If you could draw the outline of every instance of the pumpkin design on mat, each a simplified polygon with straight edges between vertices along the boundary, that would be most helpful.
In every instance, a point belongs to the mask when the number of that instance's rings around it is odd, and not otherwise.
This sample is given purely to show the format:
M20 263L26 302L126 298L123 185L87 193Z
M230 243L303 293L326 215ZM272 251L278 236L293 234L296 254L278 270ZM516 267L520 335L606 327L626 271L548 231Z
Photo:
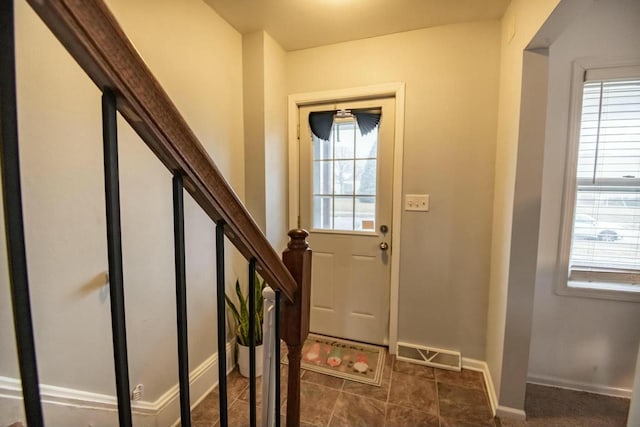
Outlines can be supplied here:
M342 351L341 349L337 347L333 347L328 355L326 364L334 368L339 366L342 362Z
M360 353L356 355L355 361L353 365L354 370L359 373L365 373L367 372L369 368L369 364L368 357L366 354Z

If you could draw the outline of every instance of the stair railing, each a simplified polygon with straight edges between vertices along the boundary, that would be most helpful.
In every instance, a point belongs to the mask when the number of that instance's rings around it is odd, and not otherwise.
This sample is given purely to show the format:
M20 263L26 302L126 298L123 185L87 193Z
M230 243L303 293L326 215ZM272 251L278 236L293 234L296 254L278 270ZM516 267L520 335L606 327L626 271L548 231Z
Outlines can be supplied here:
M302 346L309 330L311 252L306 241L308 233L302 229L289 231L290 240L281 260L158 82L134 48L102 0L27 0L31 6L103 93L102 100L105 186L112 331L119 426L132 426L125 318L120 212L117 127L116 112L120 113L172 174L180 403L180 420L183 427L191 426L190 412L183 195L185 188L216 224L216 271L220 426L227 427L226 359L224 239L229 239L249 263L249 305L255 307L255 275L259 273L274 290L272 316L275 353L266 369L273 372L276 399L273 403L272 425L280 426L279 380L280 376L279 337L288 344L287 427L300 426L300 363ZM11 294L19 364L27 425L34 427L44 426L31 312L22 208L16 98L14 10L13 1L0 1L0 159ZM250 426L256 426L256 401L255 318L250 325L250 417Z

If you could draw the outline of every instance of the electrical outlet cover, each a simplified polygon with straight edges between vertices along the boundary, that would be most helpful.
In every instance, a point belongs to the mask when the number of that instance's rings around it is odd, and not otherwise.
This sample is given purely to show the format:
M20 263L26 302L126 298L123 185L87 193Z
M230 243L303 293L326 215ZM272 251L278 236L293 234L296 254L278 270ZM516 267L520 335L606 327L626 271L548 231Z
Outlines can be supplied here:
M131 393L131 399L132 401L136 401L141 400L143 394L143 390L144 388L143 384L137 384L134 388Z

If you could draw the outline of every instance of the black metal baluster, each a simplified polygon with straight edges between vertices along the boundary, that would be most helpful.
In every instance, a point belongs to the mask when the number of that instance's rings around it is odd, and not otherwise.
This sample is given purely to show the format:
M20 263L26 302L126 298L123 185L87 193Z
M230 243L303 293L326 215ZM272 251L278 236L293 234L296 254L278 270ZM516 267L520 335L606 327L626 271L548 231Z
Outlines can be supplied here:
M191 427L188 351L187 306L186 283L185 252L184 215L183 180L182 175L177 171L173 178L173 202L174 236L175 269L176 281L176 300L177 322L179 374L181 427Z
M226 346L226 322L225 299L224 233L225 222L220 219L216 225L216 265L217 287L217 325L218 347L219 385L219 401L220 427L228 427L227 407Z
M280 321L280 290L275 290L275 317L274 322L275 338L274 336L275 344L275 356L274 356L276 368L275 373L275 427L280 427L281 421L281 372L280 365L281 355Z
M255 284L256 278L256 261L253 257L249 262L249 284L248 288L249 300L249 354L250 370L249 381L250 403L249 407L250 419L250 427L256 427L256 353L255 355L256 347L256 288Z
M44 425L40 396L38 374L30 302L21 195L17 118L14 18L13 1L1 1L0 6L0 151L7 251L13 314L22 390L27 424L31 427L40 427Z
M116 109L116 96L110 89L105 89L102 98L102 108L106 209L106 216L111 312L113 346L119 418L120 426L132 427L131 405L130 403L125 313L122 260L121 228L119 186L118 151Z

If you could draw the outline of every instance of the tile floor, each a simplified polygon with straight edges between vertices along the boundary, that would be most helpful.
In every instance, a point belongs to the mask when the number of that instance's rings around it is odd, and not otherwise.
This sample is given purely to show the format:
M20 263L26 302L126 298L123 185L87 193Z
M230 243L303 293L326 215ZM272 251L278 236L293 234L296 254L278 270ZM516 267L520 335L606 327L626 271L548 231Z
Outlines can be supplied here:
M467 370L458 373L406 363L389 356L386 360L382 385L377 387L340 379L304 370L301 377L301 426L361 427L496 427L496 421L492 416L481 373ZM233 371L228 378L229 425L234 426L248 426L248 381L240 376L237 371ZM192 412L192 426L197 427L217 426L218 416L218 392L216 388ZM286 394L286 366L282 366L283 401ZM259 393L261 384L258 379L258 406L262 405ZM281 413L286 414L286 400Z
M381 387L367 385L303 370L301 378L301 426L358 427L486 427L625 427L629 404L629 400L530 384L527 386L526 409L529 419L525 422L492 418L482 376L479 372L464 370L460 373L430 368L398 361L389 355L386 360ZM233 427L248 426L248 381L235 370L228 377L229 424ZM197 427L207 427L218 426L218 390L214 389L192 412L192 426ZM287 367L283 365L281 371L283 401L286 394ZM258 378L258 425L260 425L261 382ZM286 414L286 399L282 407L282 414Z
M398 361L391 357L387 357L382 386L377 387L344 380L304 370L301 377L301 426L366 427L487 427L625 427L629 404L629 400L530 384L527 386L526 409L529 419L525 422L492 418L482 376L479 372L464 370L460 373L435 369ZM248 381L234 370L228 377L229 424L233 427L248 426ZM218 390L214 389L192 412L192 426L197 427L207 427L218 426ZM287 367L281 367L283 401L286 394ZM260 425L261 382L258 378L258 425ZM286 414L286 400L281 413Z

